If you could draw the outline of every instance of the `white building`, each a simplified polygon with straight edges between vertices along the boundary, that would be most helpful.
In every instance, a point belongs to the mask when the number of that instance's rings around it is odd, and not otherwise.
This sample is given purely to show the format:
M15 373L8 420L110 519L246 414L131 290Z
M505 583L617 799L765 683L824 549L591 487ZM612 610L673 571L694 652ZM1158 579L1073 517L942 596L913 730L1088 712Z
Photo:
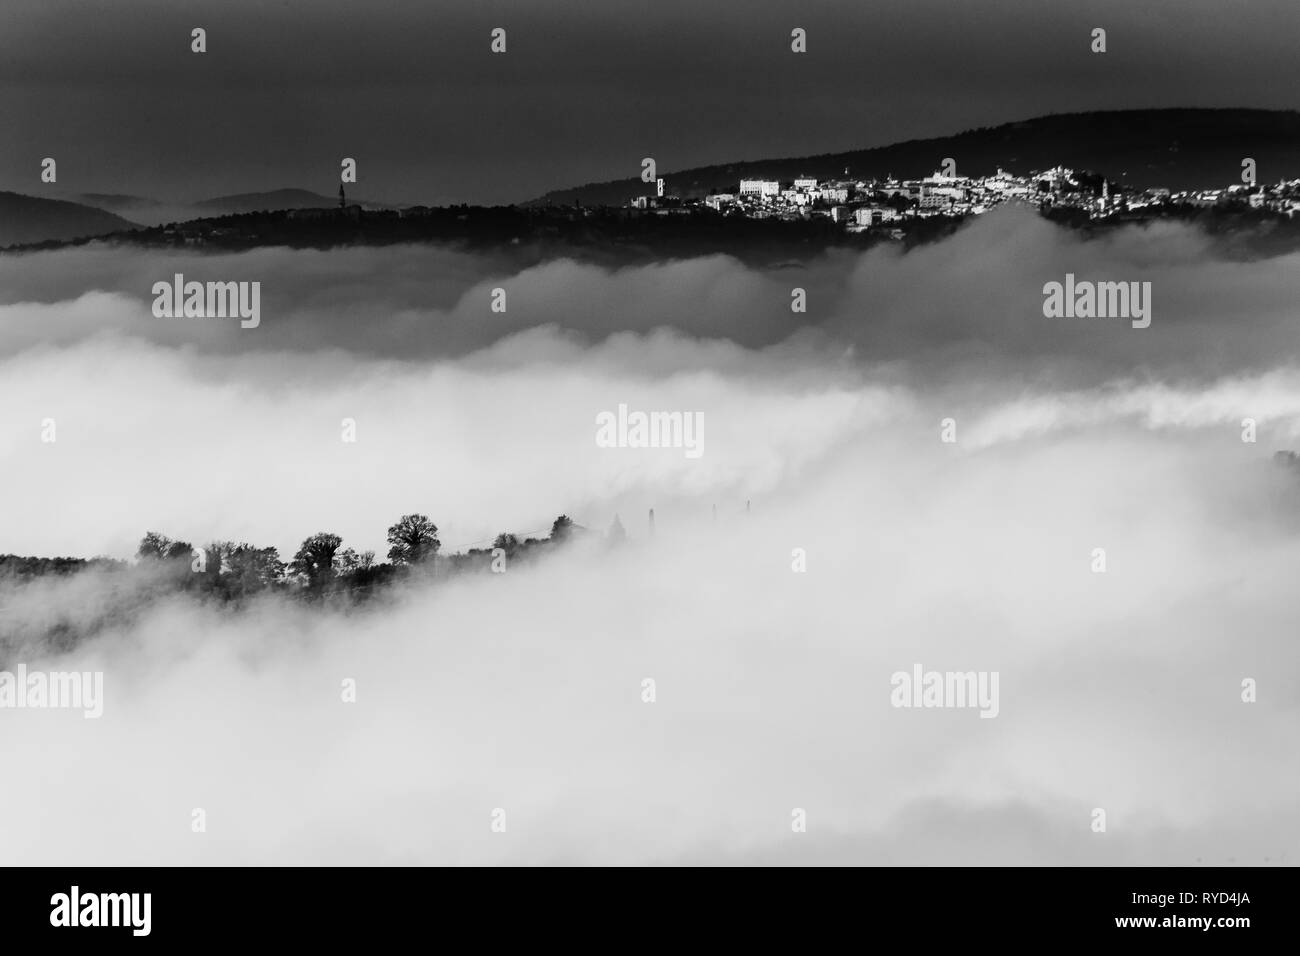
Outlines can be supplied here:
M739 195L744 196L755 196L761 198L771 198L779 195L781 190L779 181L751 179L741 179L739 186Z
M1033 174L1033 178L1041 182L1046 182L1053 191L1067 184L1073 184L1075 180L1074 171L1070 168L1058 166L1041 173Z
M896 209L886 206L859 207L854 212L855 221L858 226L865 226L879 225L899 219L899 214Z

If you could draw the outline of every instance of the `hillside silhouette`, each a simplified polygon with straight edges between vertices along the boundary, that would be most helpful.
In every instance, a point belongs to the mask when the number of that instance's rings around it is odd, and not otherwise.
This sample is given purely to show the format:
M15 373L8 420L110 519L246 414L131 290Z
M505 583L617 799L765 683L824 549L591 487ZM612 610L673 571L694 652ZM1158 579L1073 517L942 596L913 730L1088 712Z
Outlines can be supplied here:
M107 211L71 201L41 198L9 192L0 192L0 247L53 240L63 241L110 234L136 228L137 224Z
M746 161L676 170L661 164L657 173L666 180L666 192L686 198L733 190L741 178L791 180L802 175L832 180L843 176L846 166L854 179L919 177L933 173L947 156L955 159L959 175L994 174L999 167L1018 175L1059 166L1098 171L1129 187L1140 189L1163 187L1179 190L1224 186L1239 182L1242 158L1255 158L1261 182L1300 176L1300 112L1247 109L1160 109L1058 114L943 136L845 152ZM552 191L529 204L618 205L654 189L635 176Z

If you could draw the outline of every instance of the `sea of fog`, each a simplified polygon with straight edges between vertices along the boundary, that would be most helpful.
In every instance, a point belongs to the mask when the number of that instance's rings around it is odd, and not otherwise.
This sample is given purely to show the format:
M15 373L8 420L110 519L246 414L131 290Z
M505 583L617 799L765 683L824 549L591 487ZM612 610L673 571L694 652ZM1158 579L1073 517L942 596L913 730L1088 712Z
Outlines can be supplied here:
M530 566L406 587L347 612L273 598L233 610L163 599L64 652L32 647L27 668L103 673L103 716L51 709L0 709L0 856L17 864L523 863L1264 864L1294 860L1300 828L1300 690L1292 595L1300 567L1300 474L1272 457L1300 445L1300 271L1296 255L1250 261L1181 225L1134 227L1089 240L1013 209L981 218L936 246L829 252L792 268L756 269L728 256L608 266L571 255L531 264L428 247L171 255L107 246L0 258L0 553L130 557L144 532L275 545L286 558L314 531L384 554L386 528L403 513L429 514L447 551L482 545L500 531L544 533L562 512L594 532L585 542ZM1152 283L1152 323L1044 317L1042 287L1067 275ZM262 282L262 321L153 318L150 287L173 277ZM891 679L915 667L999 674L996 718L971 709L895 707ZM702 450L598 447L596 417L619 406L702 415ZM96 606L112 581L92 573L0 591L0 625ZM617 515L628 535L618 548L599 538ZM791 289L805 289L808 311L790 312ZM491 311L494 288L507 291L506 312Z

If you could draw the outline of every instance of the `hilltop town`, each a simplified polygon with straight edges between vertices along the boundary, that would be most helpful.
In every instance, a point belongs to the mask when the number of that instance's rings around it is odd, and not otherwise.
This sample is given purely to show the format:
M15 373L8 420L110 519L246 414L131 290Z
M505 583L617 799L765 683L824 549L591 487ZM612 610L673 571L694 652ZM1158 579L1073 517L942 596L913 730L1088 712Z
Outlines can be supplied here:
M377 206L350 201L341 186L337 202L301 208L271 208L128 229L71 240L54 240L9 247L14 252L59 248L100 241L154 248L196 247L216 251L234 251L272 245L306 248L429 242L453 243L471 248L504 250L520 260L538 261L559 246L573 256L614 261L723 252L759 262L795 259L834 245L864 246L903 240L908 246L942 239L964 221L1004 205L1019 204L1069 228L1094 229L1166 218L1194 222L1210 233L1237 233L1241 241L1263 255L1300 248L1300 179L1178 191L1162 188L1135 189L1097 173L1056 166L1018 176L999 168L992 175L961 176L951 167L917 179L793 178L743 178L726 191L683 189L679 196L663 178L645 184L619 204L543 203L518 206Z
M804 176L787 182L774 179L740 179L735 191L714 193L700 198L684 198L671 194L664 180L656 180L654 194L631 197L626 205L631 212L664 216L712 213L756 219L799 221L819 218L828 220L849 233L884 228L895 238L902 238L906 223L933 218L962 218L985 213L1007 202L1026 203L1042 211L1070 212L1094 220L1151 218L1179 210L1225 208L1261 210L1293 218L1300 209L1300 179L1278 182L1275 186L1242 184L1221 188L1174 192L1166 188L1131 190L1103 176L1059 166L1019 177L999 168L992 176L958 176L952 164L947 169L919 179L819 179Z

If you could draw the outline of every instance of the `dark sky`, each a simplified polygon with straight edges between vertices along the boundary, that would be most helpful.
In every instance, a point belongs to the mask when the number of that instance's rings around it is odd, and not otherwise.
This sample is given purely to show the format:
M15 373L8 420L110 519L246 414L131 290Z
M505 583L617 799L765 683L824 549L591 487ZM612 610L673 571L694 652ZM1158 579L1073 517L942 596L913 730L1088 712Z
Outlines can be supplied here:
M705 163L818 153L945 133L1055 112L1161 106L1297 107L1297 0L1192 0L1176 3L932 0L659 0L643 3L590 0L479 0L444 4L427 0L115 0L3 0L0 4L0 188L35 194L52 192L38 180L43 156L59 160L59 192L127 192L173 201L292 186L333 194L344 155L359 160L358 197L403 202L506 202L531 198L551 188L636 175L643 156L655 156L661 173ZM508 53L489 53L489 32L498 25L508 30ZM1108 53L1091 54L1089 32L1097 25L1108 30ZM208 29L208 53L190 53L190 29ZM790 53L790 29L808 30L808 53Z

